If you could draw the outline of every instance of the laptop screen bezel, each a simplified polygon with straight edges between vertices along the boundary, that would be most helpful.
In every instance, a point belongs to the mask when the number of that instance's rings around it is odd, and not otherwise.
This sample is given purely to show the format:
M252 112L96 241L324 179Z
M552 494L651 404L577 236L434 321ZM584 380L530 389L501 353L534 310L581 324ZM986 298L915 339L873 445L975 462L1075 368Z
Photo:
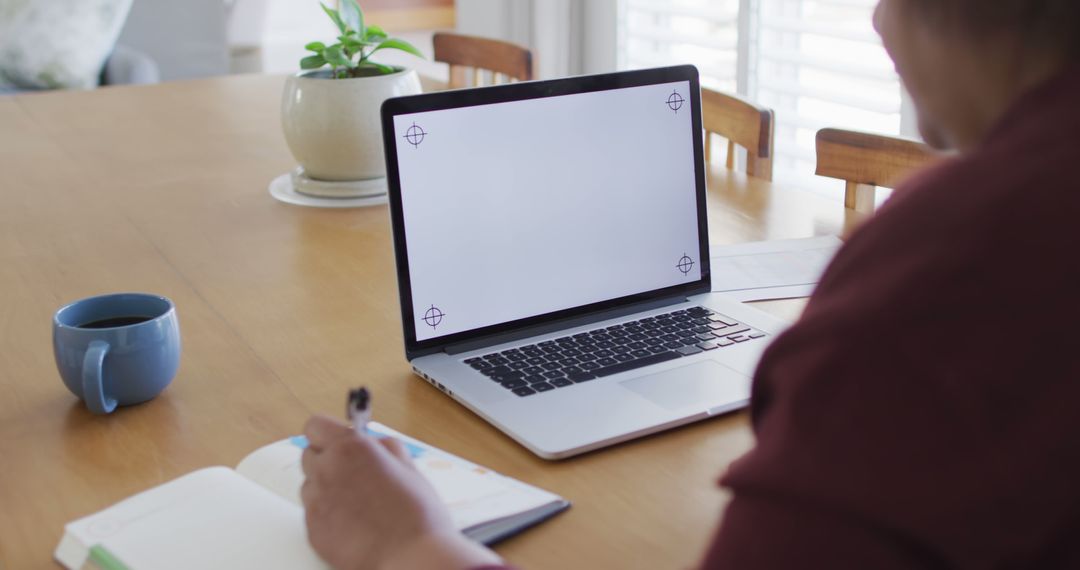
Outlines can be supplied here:
M421 341L417 341L404 219L393 118L400 115L451 109L678 82L689 82L691 114L693 133L702 133L700 88L698 70L692 65L677 66L539 81L524 82L488 87L444 91L387 99L381 107L382 132L387 170L388 192L406 356L410 360L416 357L440 352L451 346L481 338L515 333L555 321L582 317L626 306L680 296L687 296L707 292L711 289L706 202L706 186L704 164L703 136L693 136L693 144L701 279L695 281L461 332Z

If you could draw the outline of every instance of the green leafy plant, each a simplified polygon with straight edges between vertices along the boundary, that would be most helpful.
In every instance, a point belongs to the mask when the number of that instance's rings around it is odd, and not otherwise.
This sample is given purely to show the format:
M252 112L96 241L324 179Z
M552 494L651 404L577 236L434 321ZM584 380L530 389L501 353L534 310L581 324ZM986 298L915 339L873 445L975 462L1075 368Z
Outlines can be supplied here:
M393 73L397 69L369 60L373 54L384 49L397 49L423 58L424 56L416 47L403 40L389 37L381 27L374 25L365 25L364 16L357 0L342 0L338 11L320 3L323 9L339 30L338 42L328 46L319 41L308 43L304 48L315 53L300 60L300 67L305 70L319 69L327 65L331 67L331 76L335 78L360 77Z

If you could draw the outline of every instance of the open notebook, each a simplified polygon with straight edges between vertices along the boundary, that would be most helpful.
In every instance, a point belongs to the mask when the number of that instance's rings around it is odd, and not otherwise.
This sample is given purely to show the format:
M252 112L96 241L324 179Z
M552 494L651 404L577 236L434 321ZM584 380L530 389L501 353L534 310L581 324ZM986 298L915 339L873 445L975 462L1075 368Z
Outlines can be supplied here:
M220 466L201 469L135 495L104 510L65 525L65 533L53 556L68 569L101 568L106 570L266 568L311 569L326 567L308 545L299 493L303 478L299 460L307 441L301 436L264 446L244 458L235 470ZM472 539L489 545L568 508L569 502L559 496L499 474L422 443L372 421L367 430L377 437L393 437L403 441L417 466L449 508L456 526Z

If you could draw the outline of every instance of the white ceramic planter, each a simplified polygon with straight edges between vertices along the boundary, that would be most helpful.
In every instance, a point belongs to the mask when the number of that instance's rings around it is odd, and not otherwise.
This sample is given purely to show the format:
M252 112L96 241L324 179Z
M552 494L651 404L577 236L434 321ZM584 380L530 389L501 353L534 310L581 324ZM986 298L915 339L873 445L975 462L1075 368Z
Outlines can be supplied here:
M330 79L328 69L298 73L287 78L282 103L282 125L287 144L308 177L325 181L355 181L386 177L381 133L380 106L387 98L421 93L420 79L414 70L402 70L392 74L358 78Z

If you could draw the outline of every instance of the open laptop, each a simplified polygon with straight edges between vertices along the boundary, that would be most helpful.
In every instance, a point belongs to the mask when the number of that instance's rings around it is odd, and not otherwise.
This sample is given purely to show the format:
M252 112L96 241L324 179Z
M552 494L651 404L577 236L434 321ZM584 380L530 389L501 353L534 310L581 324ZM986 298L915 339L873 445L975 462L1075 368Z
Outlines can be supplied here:
M744 305L711 293L699 81L695 67L682 66L452 91L390 99L381 108L406 355L416 373L544 459L562 458L741 408L748 402L751 375L764 348L786 323Z

